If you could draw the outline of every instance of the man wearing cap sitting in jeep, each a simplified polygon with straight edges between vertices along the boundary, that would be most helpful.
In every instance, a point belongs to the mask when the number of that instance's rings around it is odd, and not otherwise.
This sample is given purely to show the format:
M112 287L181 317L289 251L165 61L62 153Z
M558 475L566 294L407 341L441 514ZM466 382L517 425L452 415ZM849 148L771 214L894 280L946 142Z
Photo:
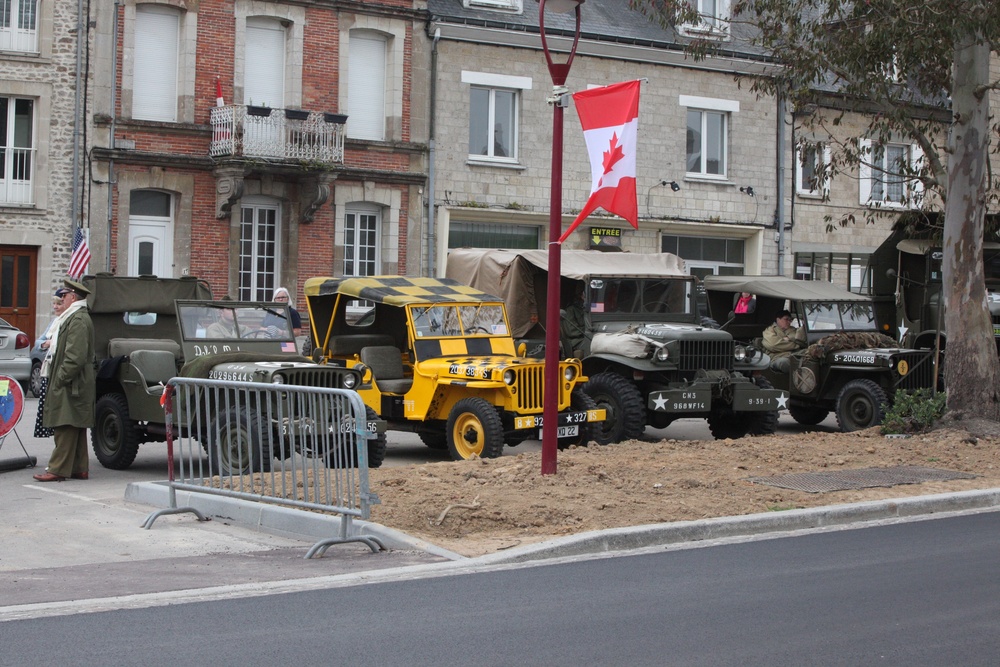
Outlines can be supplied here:
M804 328L797 328L791 325L791 313L787 310L782 310L777 313L775 323L766 328L763 334L763 347L772 358L771 369L786 373L790 371L790 356L795 352L806 347L807 343Z
M61 482L68 477L84 480L89 478L89 464L87 429L93 427L96 395L94 329L87 307L86 297L91 291L78 281L64 280L67 290L61 297L66 310L60 315L50 339L51 358L43 371L48 378L42 426L54 429L55 447L45 472L32 477L39 482Z

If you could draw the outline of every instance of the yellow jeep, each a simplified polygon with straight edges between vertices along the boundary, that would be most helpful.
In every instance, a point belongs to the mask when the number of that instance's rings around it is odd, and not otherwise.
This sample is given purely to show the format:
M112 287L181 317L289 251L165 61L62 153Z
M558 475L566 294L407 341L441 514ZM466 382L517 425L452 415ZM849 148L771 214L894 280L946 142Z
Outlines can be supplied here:
M429 448L448 449L453 459L500 457L505 443L511 446L538 435L542 424L544 366L541 360L519 356L510 333L504 303L498 298L449 279L374 276L337 278L318 277L307 280L304 289L309 313L314 358L322 362L342 362L361 369L365 375L358 393L387 423L390 430L415 431ZM580 360L570 359L560 362L558 445L588 444L592 437L592 423L604 420L605 414L580 387L585 380Z

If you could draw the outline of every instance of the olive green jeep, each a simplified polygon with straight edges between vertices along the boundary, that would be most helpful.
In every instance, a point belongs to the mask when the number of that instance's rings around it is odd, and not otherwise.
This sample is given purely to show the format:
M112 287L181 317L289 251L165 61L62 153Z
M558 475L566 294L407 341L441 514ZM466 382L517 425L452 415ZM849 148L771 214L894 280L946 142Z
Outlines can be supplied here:
M214 301L207 282L194 278L123 277L101 274L82 279L91 291L87 304L94 324L98 372L92 448L103 467L126 470L134 461L141 443L166 440L166 416L161 401L165 384L173 377L185 377L253 383L280 383L299 386L356 389L363 379L358 371L333 364L319 365L298 353L286 303ZM212 468L222 472L270 470L272 456L287 457L300 446L289 424L270 424L272 451L262 456L234 446L213 447L202 441L210 457L222 457ZM221 435L251 432L251 443L259 444L267 430L264 406L244 406L227 410L206 404L200 414L213 423L200 431ZM385 455L384 426L369 412L367 430L378 435L367 442L368 467L379 467Z
M306 281L304 289L310 317L315 359L363 369L366 382L357 389L366 404L388 423L388 429L416 432L429 448L448 449L453 459L500 457L505 443L512 446L537 436L542 425L544 364L540 360L519 356L510 333L505 308L501 299L448 279L376 276L360 278L315 277ZM604 413L579 387L585 381L579 360L561 361L557 431L559 446L587 444L592 438L592 425L604 419Z
M704 283L712 315L739 341L758 341L780 310L790 310L794 326L804 327L808 347L791 355L788 370L773 365L764 374L773 386L788 393L785 406L796 421L805 425L818 424L834 411L842 431L848 432L880 425L897 391L934 387L934 350L901 348L894 339L879 333L872 299L820 281L804 281L774 276L706 276ZM732 305L743 291L755 296L755 308L749 312L736 314Z

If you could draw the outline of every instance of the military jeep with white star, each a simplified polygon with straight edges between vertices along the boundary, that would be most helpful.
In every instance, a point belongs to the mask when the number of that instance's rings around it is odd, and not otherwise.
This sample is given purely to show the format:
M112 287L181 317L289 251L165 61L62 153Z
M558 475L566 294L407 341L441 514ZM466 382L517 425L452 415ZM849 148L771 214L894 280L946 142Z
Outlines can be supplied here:
M804 281L776 276L706 276L704 284L711 313L737 341L758 341L779 311L786 309L792 313L793 326L805 328L808 347L790 356L790 369L786 372L773 366L763 373L775 388L788 392L783 405L797 422L806 425L818 424L834 411L841 431L849 432L880 425L897 391L934 387L935 377L933 349L901 349L894 339L880 332L877 326L872 299L820 281ZM735 314L733 305L743 292L754 295L755 307L751 312Z
M389 430L416 432L427 447L448 450L454 460L499 457L505 444L512 446L539 436L543 418L544 366L540 359L520 357L511 338L504 303L498 298L452 280L394 276L318 277L306 280L304 288L311 326L313 358L322 363L344 364L364 372L364 382L357 390L366 404L386 422ZM560 361L557 435L559 447L588 444L592 437L592 425L604 419L605 414L580 387L585 380L579 360Z

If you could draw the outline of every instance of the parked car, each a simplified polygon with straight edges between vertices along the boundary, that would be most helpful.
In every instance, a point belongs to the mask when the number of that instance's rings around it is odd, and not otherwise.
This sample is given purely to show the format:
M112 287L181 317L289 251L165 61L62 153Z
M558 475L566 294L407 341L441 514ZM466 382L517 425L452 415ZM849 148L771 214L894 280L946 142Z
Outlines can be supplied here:
M48 350L42 348L42 344L50 338L50 331L55 321L55 317L49 324L44 331L35 341L30 351L31 367L28 388L33 396L37 398L41 396L41 367Z
M13 378L23 385L27 385L31 374L30 341L27 334L0 318L0 375L5 375Z
M505 443L513 446L538 435L543 422L544 362L519 355L510 332L504 303L496 297L452 280L395 276L374 276L361 278L318 277L307 279L304 289L310 315L314 358L365 370L365 384L357 390L366 404L388 423L388 429L415 432L430 449L448 449L453 459L500 457ZM559 362L558 415L558 446L584 445L592 441L592 427L606 416L580 387L586 380L579 360L570 359Z
M773 386L788 392L787 408L794 420L806 425L818 424L834 411L841 430L847 432L868 428L880 424L897 391L934 387L934 350L900 348L894 339L881 333L877 327L872 299L820 281L804 281L775 276L706 276L704 281L713 317L739 341L757 342L780 310L788 309L793 317L793 325L805 328L808 348L790 357L790 367L787 372L772 368L764 373ZM734 303L744 291L755 296L756 306L752 312L735 314Z

